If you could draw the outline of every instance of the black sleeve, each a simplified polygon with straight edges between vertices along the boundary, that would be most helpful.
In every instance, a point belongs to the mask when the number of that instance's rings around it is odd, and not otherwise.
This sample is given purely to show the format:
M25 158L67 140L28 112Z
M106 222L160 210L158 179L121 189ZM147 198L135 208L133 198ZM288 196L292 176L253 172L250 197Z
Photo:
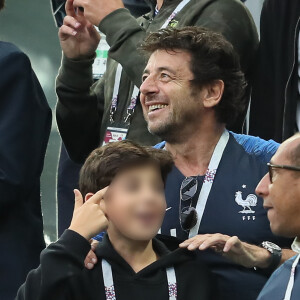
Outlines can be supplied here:
M178 299L185 299L196 300L200 299L203 300L207 300L222 299L218 297L218 284L215 277L208 268L207 265L198 261L193 260L186 262L176 269L176 274L178 289Z
M88 241L74 231L66 230L58 241L49 245L46 249L42 251L40 259L40 266L36 269L31 271L28 275L25 283L20 288L17 295L16 300L31 300L35 299L44 300L64 300L71 299L67 296L71 294L69 280L78 275L80 275L84 267L84 260L90 249Z
M275 139L280 142L282 138L281 126L277 126L282 123L282 115L276 115L276 112L282 112L284 109L284 90L279 82L284 82L284 76L280 75L282 79L276 81L278 70L276 70L279 61L281 61L282 49L288 45L278 45L278 41L280 41L282 27L280 28L282 22L280 19L284 16L279 15L284 12L283 8L285 5L280 4L279 1L272 1L266 0L263 5L260 20L260 43L255 66L255 73L251 98L250 125L250 134L255 136L258 135L265 139ZM267 118L266 116L272 116L271 118ZM279 99L283 101L275 101ZM275 20L280 20L279 23Z
M20 194L19 187L29 190L40 176L42 171L44 158L50 132L52 115L46 99L41 87L31 67L30 61L27 56L16 48L8 46L6 49L7 54L0 53L0 130L0 193L1 197L0 206L0 217L2 212L7 211L11 205L16 205L16 202L25 200Z
M100 128L102 120L104 101L104 88L105 76L93 84L92 69L94 58L81 61L77 61L71 60L63 56L62 62L56 82L56 89L58 100L56 110L56 118L59 131L70 158L77 163L83 163L90 152L99 146L100 134Z

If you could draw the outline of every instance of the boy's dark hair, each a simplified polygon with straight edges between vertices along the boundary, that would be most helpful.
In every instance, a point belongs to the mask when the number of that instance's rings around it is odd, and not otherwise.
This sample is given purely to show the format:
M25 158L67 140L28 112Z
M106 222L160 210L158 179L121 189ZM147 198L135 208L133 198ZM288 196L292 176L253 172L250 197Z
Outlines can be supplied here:
M215 108L217 118L219 122L229 125L233 123L238 115L244 110L246 97L245 90L247 86L243 72L241 71L239 58L232 45L219 33L200 27L184 27L180 29L169 27L150 34L145 40L140 49L147 54L150 55L157 50L162 50L171 51L182 50L188 52L191 56L190 69L194 76L194 80L191 80L192 87L196 88L196 91L205 85L217 80L222 80L224 83L224 92L221 100Z
M127 168L131 168L137 166L151 164L159 166L163 182L165 183L167 175L171 170L173 165L173 160L171 156L167 151L139 145L131 141L125 140L124 141L114 142L98 148L96 149L89 155L81 169L79 181L79 189L84 197L87 193L94 193L110 184L117 173Z

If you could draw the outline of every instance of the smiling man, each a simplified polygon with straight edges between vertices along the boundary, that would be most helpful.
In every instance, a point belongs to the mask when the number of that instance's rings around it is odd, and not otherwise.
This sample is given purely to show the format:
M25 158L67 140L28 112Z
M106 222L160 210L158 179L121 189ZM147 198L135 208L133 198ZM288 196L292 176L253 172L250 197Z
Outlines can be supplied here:
M248 79L252 71L253 62L258 44L258 37L253 19L244 4L237 0L145 0L149 4L150 12L136 19L124 7L122 0L67 0L64 24L59 31L59 36L63 54L62 62L56 84L58 99L56 110L56 119L63 142L72 161L82 163L89 153L103 143L120 138L127 138L143 145L154 145L161 141L160 138L149 133L143 115L138 95L141 82L141 77L145 64L145 58L139 54L138 48L146 36L162 27L203 26L222 33L234 46L241 59L242 68ZM96 50L99 40L99 36L93 25L97 26L101 32L105 34L110 48L107 59L106 72L101 79L94 82L92 74L92 67L96 55L101 57L106 54ZM63 201L59 202L59 213L59 232L62 233L71 219L73 201L72 194L72 188L67 189L63 183L58 188L59 195L65 195ZM58 183L62 182L60 178L68 182L68 186L76 186L78 182L78 165L74 165L67 171L68 158L64 154L65 160L61 160ZM244 118L244 114L240 114L239 119L233 127L240 131ZM84 12L76 9L83 6ZM60 222L63 217L64 223Z
M165 189L168 209L160 232L184 239L191 238L180 246L191 250L211 248L232 259L233 263L211 250L200 252L219 280L221 299L256 299L271 272L281 263L295 253L288 249L280 249L276 244L283 248L290 248L291 240L279 238L273 235L261 200L254 194L257 184L267 171L266 164L259 157L259 153L263 153L267 162L274 150L260 148L265 142L259 139L252 149L252 153L248 153L247 145L253 137L236 135L224 129L232 123L242 110L245 93L245 82L243 74L240 70L239 61L232 46L220 35L204 28L187 27L180 29L164 29L150 35L142 46L149 59L142 77L141 94L141 101L145 118L150 132L166 141L157 146L170 152L174 157L175 165L168 177ZM273 249L269 247L271 241L279 249L275 256Z
M299 240L300 236L300 221L299 217L300 213L300 134L297 134L283 143L271 160L269 164L269 173L265 175L259 184L256 191L264 200L263 204L268 213L268 217L272 232L280 236L293 237L297 237L292 246L293 250L299 254L285 262L271 277L260 294L257 300L265 300L270 299L279 300L283 299L288 300L295 300L300 298L300 283L299 266L300 244Z
M64 22L59 31L59 36L63 54L61 69L57 78L56 87L58 102L56 111L59 130L65 145L72 160L76 162L82 162L90 152L104 142L110 140L112 135L126 137L145 145L153 145L160 141L159 137L151 135L148 131L137 96L141 81L141 77L145 64L145 60L138 51L139 46L147 35L164 27L203 26L222 33L234 46L240 57L243 70L249 79L258 43L258 38L255 25L249 12L241 1L235 0L151 0L147 1L152 11L136 20L124 6L121 0L66 0L66 15ZM96 49L100 38L94 27L96 25L104 33L110 47L105 75L94 84L92 76L92 65L94 61ZM235 124L240 131L244 119L242 114L240 120ZM76 8L82 7L83 11Z

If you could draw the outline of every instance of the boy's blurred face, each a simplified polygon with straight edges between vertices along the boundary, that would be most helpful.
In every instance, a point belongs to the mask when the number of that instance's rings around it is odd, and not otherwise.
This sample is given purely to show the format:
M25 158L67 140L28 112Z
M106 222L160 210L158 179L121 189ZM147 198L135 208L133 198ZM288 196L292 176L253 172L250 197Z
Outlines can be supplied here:
M105 209L109 222L108 233L120 234L126 238L138 241L144 241L151 240L157 233L162 223L166 208L166 204L164 190L164 186L159 167L154 165L144 165L136 167L119 172L110 185L104 199L105 203Z

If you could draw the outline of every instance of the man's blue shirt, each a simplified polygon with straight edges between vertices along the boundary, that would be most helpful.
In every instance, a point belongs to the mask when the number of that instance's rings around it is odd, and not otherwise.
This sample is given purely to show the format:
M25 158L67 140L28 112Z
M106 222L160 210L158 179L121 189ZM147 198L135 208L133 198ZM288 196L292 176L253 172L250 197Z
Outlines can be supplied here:
M257 245L264 241L271 241L282 247L290 247L292 241L274 236L271 231L266 212L263 207L263 200L255 195L255 188L263 176L268 172L266 164L275 153L279 145L273 141L266 141L255 137L230 133L229 141L225 149L216 174L214 182L205 207L198 234L209 234L219 233L231 236L237 236L243 241ZM245 268L232 263L227 259L212 251L205 251L198 254L199 258L203 259L217 276L219 288L222 293L222 299L239 299L248 300L255 299L268 279L266 275L253 269ZM180 187L185 176L174 166L167 179L165 191L168 210L167 210L161 230L162 234L177 236L183 240L188 238L188 233L182 230L179 219ZM203 181L203 176L198 176L198 192L192 201L195 208ZM160 143L156 148L164 148L164 143Z
M270 300L268 299L276 300L280 300L284 299L284 298L288 284L290 278L292 265L295 260L297 256L294 256L288 260L277 269L272 275L264 287L259 296L256 300ZM294 284L291 296L291 300L300 300L300 267L299 262L296 267L294 280Z

